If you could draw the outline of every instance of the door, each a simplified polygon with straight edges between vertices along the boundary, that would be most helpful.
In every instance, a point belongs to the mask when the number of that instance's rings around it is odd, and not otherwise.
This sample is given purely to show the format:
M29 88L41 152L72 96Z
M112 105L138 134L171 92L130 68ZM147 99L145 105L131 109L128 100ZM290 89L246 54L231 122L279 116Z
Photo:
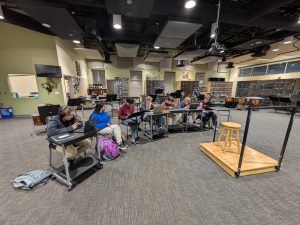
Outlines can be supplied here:
M168 94L169 94L176 91L175 88L175 72L166 72L164 73L165 89L165 93Z
M140 97L140 96L142 93L142 71L130 71L130 85L129 96L134 97Z
M93 79L93 83L96 84L102 84L104 88L107 86L105 76L105 70L92 70Z

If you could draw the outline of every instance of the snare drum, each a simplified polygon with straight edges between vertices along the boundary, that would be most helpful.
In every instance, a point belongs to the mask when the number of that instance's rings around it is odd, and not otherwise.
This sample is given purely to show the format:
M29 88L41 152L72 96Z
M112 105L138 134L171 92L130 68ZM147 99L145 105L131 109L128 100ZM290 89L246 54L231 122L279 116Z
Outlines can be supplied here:
M44 118L40 117L40 115L38 114L33 114L32 117L34 126L37 126L46 125L46 122Z

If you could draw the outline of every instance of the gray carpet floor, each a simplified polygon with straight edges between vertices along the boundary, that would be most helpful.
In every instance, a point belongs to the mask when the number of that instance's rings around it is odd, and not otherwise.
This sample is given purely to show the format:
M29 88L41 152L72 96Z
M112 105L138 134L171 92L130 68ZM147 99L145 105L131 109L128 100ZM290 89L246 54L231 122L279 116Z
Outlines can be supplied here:
M292 131L281 171L251 176L237 178L232 178L199 150L199 143L212 140L212 131L188 133L172 134L167 138L128 149L128 153L113 161L107 163L103 169L98 171L80 184L73 191L68 192L66 187L51 179L46 186L32 191L24 191L14 190L10 184L11 180L19 174L39 168L51 170L48 164L48 155L47 142L44 136L31 135L33 130L31 118L16 118L8 120L0 120L0 225L17 224L40 224L109 225L213 225L218 224L235 225L300 224L300 118L296 118ZM268 155L277 159L280 151L289 116L280 113L266 112L254 112L250 128L248 144ZM244 111L235 111L232 115L232 121L239 122L244 126L246 115ZM54 152L54 159L56 166L61 164L60 153Z

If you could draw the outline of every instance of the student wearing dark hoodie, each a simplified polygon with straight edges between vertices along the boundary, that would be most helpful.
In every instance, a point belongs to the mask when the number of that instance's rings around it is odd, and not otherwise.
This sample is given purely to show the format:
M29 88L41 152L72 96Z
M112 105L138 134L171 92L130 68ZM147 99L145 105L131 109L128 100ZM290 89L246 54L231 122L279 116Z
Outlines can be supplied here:
M75 118L73 109L66 105L65 106L61 106L58 111L58 115L52 118L49 122L47 128L47 133L48 137L50 137L56 135L63 134L71 132L76 129L77 129L80 124L80 121L79 121ZM73 145L67 146L65 152L66 152L66 156L69 160L73 160L78 155L79 155L89 148L91 147L91 143L89 139L85 139L83 140L78 142ZM62 148L59 146L57 146L57 150L61 152L62 152Z
M120 126L116 124L112 124L110 116L109 116L105 110L106 110L106 106L102 103L98 103L95 108L94 112L91 114L90 119L92 119L96 120L95 126L97 129L99 134L102 135L100 134L104 135L113 134L116 139L116 141L118 145L121 150L125 150L127 146L125 145L127 144L123 143Z

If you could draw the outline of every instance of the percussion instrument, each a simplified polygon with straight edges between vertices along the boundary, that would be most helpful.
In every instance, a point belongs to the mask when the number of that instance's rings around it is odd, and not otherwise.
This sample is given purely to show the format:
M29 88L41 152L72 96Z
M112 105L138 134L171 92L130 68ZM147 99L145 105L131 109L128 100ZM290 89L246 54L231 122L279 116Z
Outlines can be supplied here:
M238 98L238 104L241 105L246 105L247 99L243 98Z
M251 97L247 98L248 101L250 106L255 107L260 107L262 103L262 100L264 99L257 97Z

